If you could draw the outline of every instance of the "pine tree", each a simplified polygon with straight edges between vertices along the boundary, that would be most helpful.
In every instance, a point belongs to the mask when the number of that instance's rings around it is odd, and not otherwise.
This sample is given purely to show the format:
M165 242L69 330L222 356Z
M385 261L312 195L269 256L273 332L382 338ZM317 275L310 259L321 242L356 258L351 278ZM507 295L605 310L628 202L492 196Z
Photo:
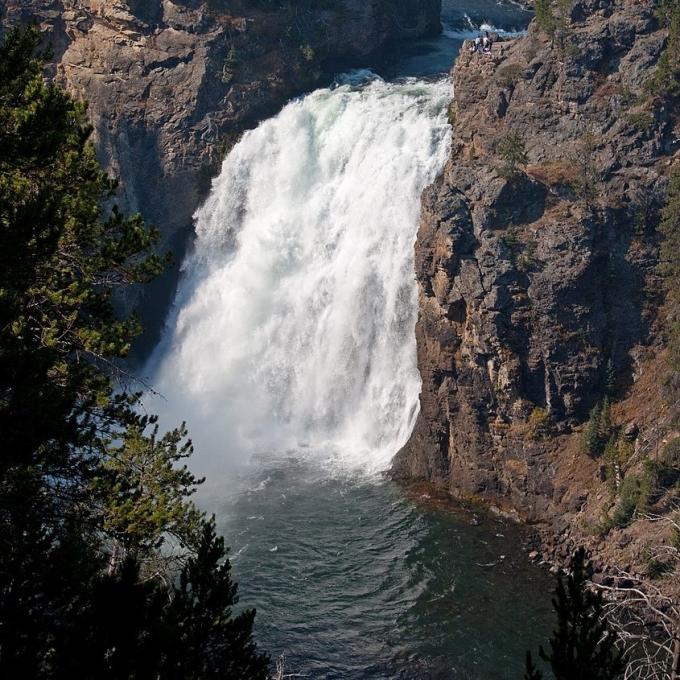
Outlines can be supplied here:
M130 396L112 394L111 360L125 355L139 324L133 319L116 319L110 301L112 286L145 281L161 268L161 259L150 252L157 235L145 229L139 217L125 219L116 211L105 213L101 206L111 198L116 185L98 166L85 120L85 107L42 78L43 58L35 55L40 39L37 29L10 30L0 45L0 429L4 446L0 460L0 674L4 677L41 677L54 672L52 651L58 634L87 603L91 586L103 564L96 507L90 492L90 483L101 467L101 433L124 429L134 418Z
M241 678L245 680L266 680L268 676L269 657L257 652L252 636L255 610L245 610L236 616L232 616L232 608L237 602L237 587L230 578L230 563L225 558L224 540L215 534L214 520L205 522L200 545L196 553L183 568L170 610L171 627L180 633L177 644L168 648L168 656L161 675L169 680L209 680L213 678Z
M502 166L499 170L499 175L504 178L509 180L514 178L519 174L520 168L526 166L528 162L528 157L524 141L522 137L515 133L509 133L501 139L498 145L498 153L503 162Z
M594 456L600 453L600 448L601 444L600 437L601 422L602 408L600 403L598 402L591 411L588 423L584 435L584 445L586 450L590 455Z
M117 186L98 165L85 118L85 107L42 77L44 59L36 54L40 39L37 29L13 29L0 45L0 430L4 438L0 466L0 677L110 680L170 677L168 657L196 661L196 671L184 666L176 678L265 678L268 659L257 652L251 636L254 612L232 616L235 593L222 540L189 499L199 482L181 463L192 451L184 426L160 436L154 419L137 415L139 396L122 380L115 361L125 357L139 328L136 319L113 314L112 289L145 282L162 270L165 259L153 253L158 233L147 229L138 215L127 218L110 206ZM181 575L167 572L168 541L179 547L177 558L185 567Z
M204 480L195 477L182 462L192 455L193 447L184 424L179 428L160 436L156 417L146 417L130 425L122 436L115 436L106 447L101 471L93 481L93 490L100 503L102 530L115 546L115 563L131 555L141 562L154 561L153 570L162 569L161 561L170 564L175 553L194 548L199 544L203 516L189 499Z
M680 2L676 0L660 0L657 14L662 23L668 30L668 37L664 51L658 61L654 75L645 83L645 87L652 96L663 98L672 98L680 95Z
M103 421L121 418L125 400L111 398L111 359L125 356L140 326L133 317L121 320L114 315L110 299L115 286L144 282L162 270L163 261L150 250L157 240L158 232L146 230L139 216L125 218L115 210L105 214L102 206L112 198L116 185L101 169L89 139L90 129L85 120L85 108L55 86L42 82L42 59L33 56L40 39L36 30L11 30L0 48L0 225L0 384L3 389L0 405L0 428L3 433L4 454L0 463L0 474L17 465L31 466L35 472L52 478L89 472L89 460L81 453Z
M609 627L604 611L601 592L595 592L588 587L586 572L586 554L582 547L574 555L571 562L571 574L565 579L559 577L553 604L559 622L551 638L549 653L540 648L540 657L549 663L556 680L615 680L621 677L625 667L625 656L616 648L616 636ZM541 677L528 655L526 679L535 680Z
M605 386L606 392L609 397L613 397L617 390L617 376L615 367L613 362L611 358L609 358L606 365L605 372Z
M668 315L668 322L667 327L669 350L669 360L671 371L676 374L680 372L680 168L676 167L672 172L668 189L666 202L662 212L662 217L659 228L662 238L660 250L660 272L664 278L667 295ZM680 394L680 385L671 384L671 390Z
M605 397L602 403L600 414L598 432L597 432L599 439L599 448L600 452L603 450L612 433L613 427L610 402L608 397Z
M556 21L551 6L550 0L536 0L535 5L535 16L538 27L544 32L551 36L554 34L556 27Z

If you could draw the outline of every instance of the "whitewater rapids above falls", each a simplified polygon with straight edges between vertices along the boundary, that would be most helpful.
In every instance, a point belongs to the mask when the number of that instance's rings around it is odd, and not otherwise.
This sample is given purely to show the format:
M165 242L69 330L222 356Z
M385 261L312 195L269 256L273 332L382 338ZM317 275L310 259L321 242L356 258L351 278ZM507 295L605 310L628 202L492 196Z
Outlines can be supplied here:
M343 468L382 471L409 436L417 415L421 380L417 369L414 329L418 311L414 264L414 248L422 189L434 180L447 158L450 130L446 116L452 88L449 80L386 82L365 71L350 74L330 88L318 90L289 104L276 116L245 135L227 157L206 203L195 215L196 245L183 267L183 277L165 335L149 366L154 386L165 397L153 404L170 422L185 418L197 448L196 462L201 469L240 463L257 453L293 451L321 455Z

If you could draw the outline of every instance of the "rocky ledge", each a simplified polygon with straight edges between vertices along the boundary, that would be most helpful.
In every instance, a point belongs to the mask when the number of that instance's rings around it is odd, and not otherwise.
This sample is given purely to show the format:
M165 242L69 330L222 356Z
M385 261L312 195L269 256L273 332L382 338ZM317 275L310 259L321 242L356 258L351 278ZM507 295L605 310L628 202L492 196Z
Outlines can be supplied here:
M21 21L39 20L54 51L54 76L74 94L88 101L98 152L106 167L121 178L121 200L126 211L138 211L161 230L164 245L181 257L191 231L192 216L206 192L221 159L240 132L272 114L290 98L320 84L339 66L362 65L377 57L390 41L436 34L440 31L441 0L401 0L397 2L345 0L334 2L259 0L8 0L0 4L0 28ZM167 278L146 290L154 305L143 305L143 316L154 325L154 310L162 316L174 288Z
M631 473L644 457L673 435L660 389L664 344L658 316L662 287L657 274L659 209L664 199L670 168L677 156L678 113L658 105L642 87L654 72L667 40L649 0L631 2L599 0L573 4L565 40L550 39L534 22L525 38L495 44L491 55L472 53L466 45L452 72L455 91L450 117L454 130L451 155L441 177L425 191L415 255L421 313L417 326L418 361L423 381L420 416L410 441L394 460L393 473L400 480L426 480L462 499L480 499L515 517L539 524L551 554L565 556L575 543L586 543L607 560L632 569L640 568L647 540L661 532L649 523L601 531L601 520L613 511L612 480L605 481L604 461L584 452L583 429L591 408L610 393L612 417Z

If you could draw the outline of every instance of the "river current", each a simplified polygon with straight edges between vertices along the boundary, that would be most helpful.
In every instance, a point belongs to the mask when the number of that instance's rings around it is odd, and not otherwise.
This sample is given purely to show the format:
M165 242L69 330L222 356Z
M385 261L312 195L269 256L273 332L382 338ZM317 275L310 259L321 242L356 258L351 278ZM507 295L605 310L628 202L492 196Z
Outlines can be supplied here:
M186 418L197 451L192 467L209 477L199 502L214 513L229 545L243 605L257 607L256 639L275 658L284 653L288 672L311 678L520 678L525 650L536 646L550 631L549 577L528 563L522 551L522 530L497 518L439 509L424 498L409 499L383 477L392 457L407 440L417 415L420 386L414 332L418 312L413 250L418 224L420 194L444 166L450 140L447 112L452 86L446 74L461 43L485 25L521 32L530 17L515 6L487 1L445 3L443 36L396 50L389 64L340 76L333 85L291 102L278 115L245 134L226 159L207 202L195 215L195 249L186 259L176 301L148 370L160 397L149 398L149 407L169 425Z

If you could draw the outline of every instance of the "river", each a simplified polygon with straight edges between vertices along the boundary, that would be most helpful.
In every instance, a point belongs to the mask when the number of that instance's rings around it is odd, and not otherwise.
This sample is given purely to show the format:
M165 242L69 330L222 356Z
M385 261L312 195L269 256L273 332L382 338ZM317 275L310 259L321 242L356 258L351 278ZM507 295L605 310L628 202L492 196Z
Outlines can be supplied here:
M195 470L209 478L199 500L215 515L229 545L243 605L257 607L256 638L275 657L285 653L287 670L309 678L520 678L525 651L543 641L551 626L548 575L528 563L522 549L522 529L492 517L442 509L422 498L410 499L383 477L393 455L407 440L417 415L420 386L414 332L418 306L413 251L419 216L419 195L443 167L451 137L446 113L452 86L446 74L463 39L487 23L510 32L524 29L529 16L513 5L447 2L443 16L443 36L397 50L388 64L339 76L335 84L289 103L278 115L245 134L226 159L208 200L195 216L196 246L184 263L179 290L162 339L147 368L161 397L149 398L149 408L170 424L186 418L196 447Z

